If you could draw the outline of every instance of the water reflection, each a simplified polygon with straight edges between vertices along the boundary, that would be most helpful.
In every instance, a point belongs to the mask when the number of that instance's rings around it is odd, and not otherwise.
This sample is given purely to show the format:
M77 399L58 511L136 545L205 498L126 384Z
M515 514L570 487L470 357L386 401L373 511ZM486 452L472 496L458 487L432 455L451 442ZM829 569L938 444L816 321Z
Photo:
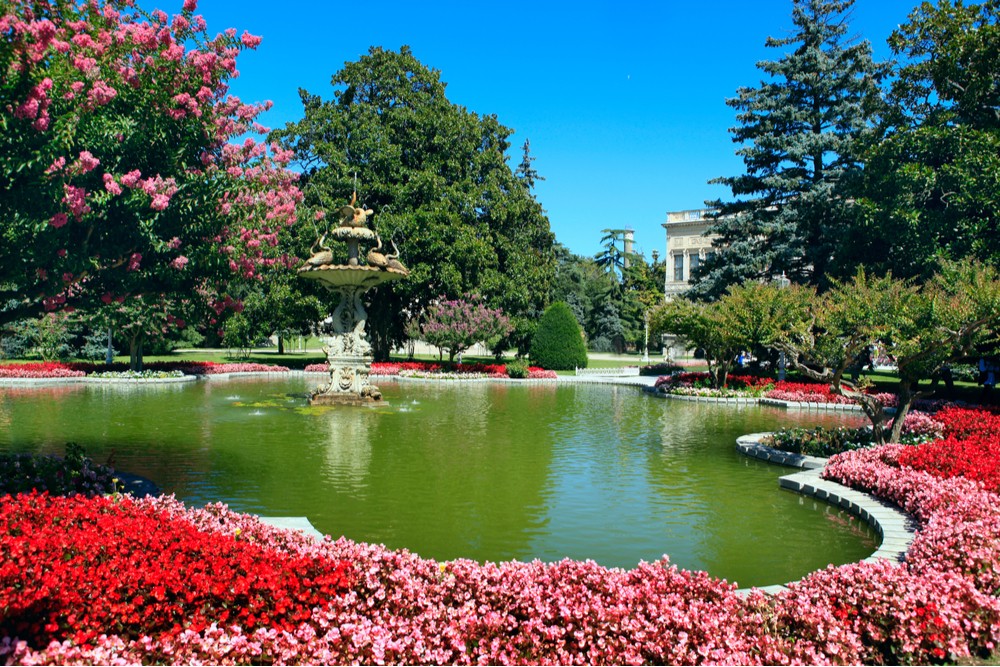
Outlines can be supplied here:
M66 441L82 442L99 462L113 456L119 468L143 475L191 505L223 500L239 511L307 517L323 532L410 550L439 559L466 557L480 560L590 558L606 565L627 567L668 554L673 562L752 585L778 583L827 564L863 558L874 548L863 527L829 508L778 489L777 479L785 470L736 455L734 444L737 435L815 420L831 425L844 419L839 415L791 414L775 409L664 401L629 388L593 385L380 383L389 405L375 408L310 408L305 397L315 380L254 379L129 387L70 385L0 393L0 450L61 448Z
M321 413L316 415L317 428L326 428L323 450L324 465L323 470L325 479L337 486L359 491L367 487L367 479L372 457L372 442L369 422L372 418L368 408L323 409Z

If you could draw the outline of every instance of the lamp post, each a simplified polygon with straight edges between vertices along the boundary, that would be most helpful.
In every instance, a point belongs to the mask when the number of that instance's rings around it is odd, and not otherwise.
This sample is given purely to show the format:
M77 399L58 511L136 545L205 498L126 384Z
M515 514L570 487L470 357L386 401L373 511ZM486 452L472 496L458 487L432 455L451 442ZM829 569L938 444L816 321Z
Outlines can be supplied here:
M643 364L649 364L650 361L648 349L649 333L649 314L648 310L644 310L644 337L643 360Z
M784 381L786 376L786 358L785 351L781 350L779 353L779 366L778 381ZM783 271L780 277L775 279L777 284L780 289L784 289L788 287L791 281L787 278L784 271Z

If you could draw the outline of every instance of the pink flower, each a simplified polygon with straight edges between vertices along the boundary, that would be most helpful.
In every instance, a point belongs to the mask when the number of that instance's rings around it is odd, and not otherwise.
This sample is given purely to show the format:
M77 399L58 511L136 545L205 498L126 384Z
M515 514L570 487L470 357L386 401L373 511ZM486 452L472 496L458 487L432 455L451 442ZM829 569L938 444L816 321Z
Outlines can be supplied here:
M64 187L64 196L62 201L69 207L70 211L79 222L83 215L90 212L91 208L86 203L86 191L83 187L78 187L67 184Z
M169 207L170 197L163 193L159 193L154 195L151 201L150 206L152 209L160 211L164 210Z
M241 37L241 40L245 47L253 49L257 47L261 43L262 39L261 37L252 35L245 31Z
M131 188L135 188L141 177L141 172L137 169L124 174L121 178L121 184Z
M119 195L122 193L122 189L118 183L114 179L113 175L106 173L103 175L104 187L108 192L114 195Z
M79 155L78 165L81 173L86 173L96 168L101 162L88 151L81 151Z
M63 248L64 249L59 249L57 252L57 256L61 258L65 258L67 254L67 250Z
M112 301L112 296L110 292L105 292L101 297L101 301L106 304L110 304Z
M139 269L142 258L142 255L139 253L133 253L130 258L127 267L129 271L134 271Z
M170 262L171 267L178 270L182 270L189 262L188 258L184 256L179 256Z
M108 103L117 96L117 91L105 82L99 80L94 83L91 89L88 93L88 101L95 106L102 106Z
M326 214L325 215L325 211L317 211L314 216L316 221L319 221L324 219Z
M58 229L67 224L68 218L66 214L61 212L56 214L50 219L49 224L53 227Z
M66 163L66 157L58 157L52 162L50 166L46 169L45 174L52 174L62 170Z
M197 0L184 0L182 7L183 11L188 12L192 12L196 10L197 6Z

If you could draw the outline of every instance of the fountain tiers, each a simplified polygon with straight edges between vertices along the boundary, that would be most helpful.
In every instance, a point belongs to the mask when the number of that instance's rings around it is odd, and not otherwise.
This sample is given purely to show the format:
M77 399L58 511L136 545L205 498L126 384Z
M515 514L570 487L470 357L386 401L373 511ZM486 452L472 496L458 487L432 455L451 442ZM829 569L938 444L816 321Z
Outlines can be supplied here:
M349 257L347 265L322 264L309 261L298 269L298 275L303 278L320 281L326 289L339 295L339 302L333 313L334 334L329 347L325 348L330 372L330 382L311 396L309 405L365 405L382 399L378 388L370 384L371 347L364 332L367 316L362 297L367 290L380 284L406 277L408 271L386 266L381 267L360 265L358 261L358 245L361 240L371 241L378 238L374 231L361 227L338 227L331 231L331 236L348 244Z

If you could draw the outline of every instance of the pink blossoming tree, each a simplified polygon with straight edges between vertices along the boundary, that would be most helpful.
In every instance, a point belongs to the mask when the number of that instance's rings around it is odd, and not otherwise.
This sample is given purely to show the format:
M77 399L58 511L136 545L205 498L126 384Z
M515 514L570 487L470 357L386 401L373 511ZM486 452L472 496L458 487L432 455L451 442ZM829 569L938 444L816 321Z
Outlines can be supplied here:
M249 138L234 144L237 138L266 131L254 120L268 105L246 104L228 93L228 81L237 76L236 59L243 50L256 48L260 38L230 30L211 37L193 0L186 0L178 14L145 13L129 1L101 0L80 4L56 0L36 2L13 0L0 9L0 127L0 284L0 324L43 312L141 300L178 321L190 316L194 306L222 302L229 279L258 277L261 266L287 261L277 248L279 230L293 223L300 195L294 174L284 169L291 153ZM132 338L133 357L141 364L141 334Z
M478 342L490 342L508 334L511 329L510 319L499 309L492 309L483 304L478 297L468 296L462 299L448 300L442 299L427 308L420 329L420 333L425 341L447 352L451 366L456 356Z

